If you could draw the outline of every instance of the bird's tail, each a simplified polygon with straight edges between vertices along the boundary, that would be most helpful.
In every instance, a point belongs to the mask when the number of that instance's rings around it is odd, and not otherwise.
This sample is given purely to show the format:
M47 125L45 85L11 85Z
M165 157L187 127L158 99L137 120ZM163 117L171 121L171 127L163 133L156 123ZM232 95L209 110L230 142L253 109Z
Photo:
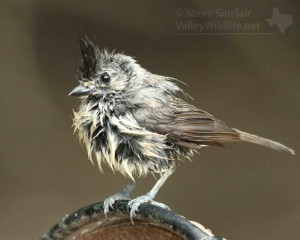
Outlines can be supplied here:
M264 138L254 135L248 133L235 129L234 130L238 132L240 140L256 144L260 145L274 149L278 151L282 151L287 152L293 155L295 154L295 151L292 149L278 142L274 141Z

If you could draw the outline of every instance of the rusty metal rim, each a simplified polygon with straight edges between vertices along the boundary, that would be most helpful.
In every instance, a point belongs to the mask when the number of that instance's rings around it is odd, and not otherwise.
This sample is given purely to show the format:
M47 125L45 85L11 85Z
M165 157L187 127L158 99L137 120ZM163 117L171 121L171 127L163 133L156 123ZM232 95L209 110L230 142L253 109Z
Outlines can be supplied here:
M115 219L127 219L130 223L127 205L128 201L117 201L114 205L114 209L111 210L108 216L108 219L104 219L103 208L103 202L95 203L79 209L73 213L65 216L61 221L49 229L50 230L39 239L43 240L61 240L65 239L80 229L91 223L102 220L105 226L112 224L115 224ZM139 212L135 218L137 225L139 221L148 221L152 225L156 225L164 228L182 237L182 239L200 240L222 240L223 238L214 236L210 236L199 228L194 225L189 221L175 213L162 208L158 206L146 203L139 206Z

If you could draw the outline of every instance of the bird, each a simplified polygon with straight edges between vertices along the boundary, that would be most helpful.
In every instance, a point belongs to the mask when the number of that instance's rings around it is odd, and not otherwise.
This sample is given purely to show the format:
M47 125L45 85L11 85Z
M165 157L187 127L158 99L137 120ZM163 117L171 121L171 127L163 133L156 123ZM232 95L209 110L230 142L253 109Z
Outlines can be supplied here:
M68 96L77 96L82 100L78 110L74 112L73 123L74 129L80 140L87 148L88 158L92 161L96 161L101 171L103 162L115 172L119 172L130 180L127 186L121 191L105 199L103 206L105 218L117 200L128 200L129 214L132 224L140 205L148 202L169 209L167 205L153 200L164 183L173 173L181 161L191 158L197 150L205 146L222 146L228 142L249 142L292 154L295 154L294 150L280 143L235 129L210 114L183 100L185 93L179 86L180 81L174 78L151 73L144 68L133 58L122 53L111 52L106 49L102 50L87 37L80 39L82 58L77 77L80 84L70 92ZM159 175L159 178L151 190L145 194L131 199L130 194L134 189L140 179L148 174Z

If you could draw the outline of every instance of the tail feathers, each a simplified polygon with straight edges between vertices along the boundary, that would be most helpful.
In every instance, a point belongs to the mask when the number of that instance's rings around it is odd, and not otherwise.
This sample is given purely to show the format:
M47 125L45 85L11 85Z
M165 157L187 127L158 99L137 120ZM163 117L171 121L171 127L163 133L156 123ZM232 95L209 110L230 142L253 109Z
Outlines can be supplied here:
M239 131L241 130L233 129L239 133L239 136L240 140L256 144L260 145L274 149L278 151L282 151L287 152L293 155L295 155L295 151L292 149L280 143L264 138L254 135L245 132Z

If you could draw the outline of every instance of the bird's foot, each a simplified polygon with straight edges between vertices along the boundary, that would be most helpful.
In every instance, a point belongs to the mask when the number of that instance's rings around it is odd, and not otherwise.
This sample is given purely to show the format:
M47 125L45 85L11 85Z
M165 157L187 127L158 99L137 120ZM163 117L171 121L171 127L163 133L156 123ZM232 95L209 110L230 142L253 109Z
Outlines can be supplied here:
M131 198L127 195L121 192L122 193L117 193L112 196L109 197L105 199L103 204L104 214L105 218L107 218L107 214L108 214L110 208L114 209L113 208L113 203L114 205L115 201L120 200L130 200Z
M155 197L148 193L144 195L143 195L129 201L128 206L127 204L128 210L130 207L130 219L132 224L134 224L133 219L136 215L136 211L137 212L140 205L147 202L151 202L153 199Z
M169 211L171 210L171 208L165 204L158 202L157 202L153 200L151 200L150 203L157 206Z

